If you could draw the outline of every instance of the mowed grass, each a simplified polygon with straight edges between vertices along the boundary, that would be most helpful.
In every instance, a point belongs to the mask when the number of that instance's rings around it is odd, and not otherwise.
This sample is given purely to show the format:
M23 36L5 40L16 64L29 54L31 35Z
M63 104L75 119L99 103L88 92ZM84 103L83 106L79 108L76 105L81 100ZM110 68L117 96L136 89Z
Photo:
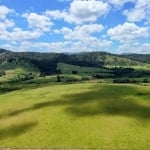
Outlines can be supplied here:
M23 89L3 94L0 95L0 148L67 148L91 148L122 149L146 149L150 148L150 86L134 85L120 85L93 83L77 83L79 84L57 85L48 85L41 87L35 87L31 89Z

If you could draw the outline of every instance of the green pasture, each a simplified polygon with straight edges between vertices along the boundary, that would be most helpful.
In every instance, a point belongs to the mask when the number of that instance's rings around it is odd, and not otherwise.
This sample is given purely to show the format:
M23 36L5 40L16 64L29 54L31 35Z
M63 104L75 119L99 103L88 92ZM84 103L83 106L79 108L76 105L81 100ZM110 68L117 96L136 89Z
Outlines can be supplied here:
M130 150L137 149L142 150L150 148L150 85L132 85L128 84L124 85L114 84L90 83L62 84L58 85L52 85L51 83L39 86L22 87L18 90L14 89L15 91L0 93L0 148L74 148L81 148L116 149L125 149Z
M111 71L105 68L101 68L91 67L84 67L73 65L62 63L58 63L57 65L57 69L61 71L61 73L66 74L72 74L73 71L77 71L77 74L86 74L101 73L109 73L107 74L111 73Z

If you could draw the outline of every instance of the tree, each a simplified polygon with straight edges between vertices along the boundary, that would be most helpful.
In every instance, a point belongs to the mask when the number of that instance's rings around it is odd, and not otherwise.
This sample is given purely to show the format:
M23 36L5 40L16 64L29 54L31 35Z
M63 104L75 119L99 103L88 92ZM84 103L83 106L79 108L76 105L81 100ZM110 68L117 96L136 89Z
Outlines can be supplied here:
M57 82L61 82L61 78L58 74L57 77Z

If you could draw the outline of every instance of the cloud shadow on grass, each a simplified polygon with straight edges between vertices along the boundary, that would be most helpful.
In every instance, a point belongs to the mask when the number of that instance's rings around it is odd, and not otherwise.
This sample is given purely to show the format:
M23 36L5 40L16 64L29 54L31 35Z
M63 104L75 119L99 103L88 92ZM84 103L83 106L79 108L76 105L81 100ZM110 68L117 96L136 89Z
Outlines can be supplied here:
M150 100L150 93L147 92L140 95L140 100L138 99L139 95L138 96L139 91L134 87L130 86L126 86L118 88L117 86L105 86L98 88L95 90L89 92L73 95L68 96L68 99L70 99L71 103L70 105L65 111L79 117L90 116L102 114L108 115L112 115L125 116L132 117L138 119L150 119L150 105L142 105L139 101L143 99L146 100Z
M149 120L150 118L150 105L142 105L139 101L138 96L139 90L138 90L133 86L108 85L103 86L95 87L94 87L89 90L88 92L80 93L76 94L66 95L60 100L49 101L38 103L28 108L26 108L14 111L9 113L9 114L1 116L1 118L9 117L18 115L24 112L32 111L41 109L47 107L65 106L64 110L67 114L68 113L77 117L83 117L97 115L103 114L108 115L115 115L132 117L138 119L142 119ZM143 91L146 92L141 94L139 99L150 100L150 93Z
M18 87L0 87L0 95L9 93L10 92L16 91L22 89Z
M12 125L2 129L0 129L0 140L3 140L9 138L14 138L20 135L25 133L26 132L27 132L35 126L37 124L34 122L29 122L31 123L26 123L22 124Z

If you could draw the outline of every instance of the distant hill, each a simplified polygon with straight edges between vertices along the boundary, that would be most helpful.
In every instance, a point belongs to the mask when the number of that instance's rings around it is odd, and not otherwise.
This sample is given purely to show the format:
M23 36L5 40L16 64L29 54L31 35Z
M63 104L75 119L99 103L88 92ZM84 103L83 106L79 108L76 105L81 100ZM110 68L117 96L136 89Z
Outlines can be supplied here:
M132 58L132 59L127 57L123 55L111 54L112 53L100 52L86 52L88 53L76 54L75 57L77 60L87 60L89 62L93 62L93 64L97 65L106 66L115 67L115 66L121 67L125 67L136 66L145 65L147 64L142 62L144 61L140 60L137 60Z
M144 67L149 69L150 67L150 55L140 55L136 54L120 55L103 52L89 52L72 54L58 53L48 53L28 52L13 52L8 50L2 49L0 49L0 72L6 71L4 72L11 74L15 74L15 76L19 75L30 74L38 74L49 75L53 74L60 73L60 71L63 70L62 66L68 66L66 65L61 65L61 66L61 70L59 70L58 64L62 63L67 64L71 66L72 65L80 67L86 67L90 67L90 71L92 66L94 70L94 68L108 69L114 67L123 67L128 68L133 67L131 68L138 67ZM85 68L84 69L81 70L85 70Z
M138 61L146 63L150 63L150 54L125 54L120 56L123 56L121 57L127 58Z
M1 53L12 52L10 51L5 49L1 49L0 47L0 53Z

